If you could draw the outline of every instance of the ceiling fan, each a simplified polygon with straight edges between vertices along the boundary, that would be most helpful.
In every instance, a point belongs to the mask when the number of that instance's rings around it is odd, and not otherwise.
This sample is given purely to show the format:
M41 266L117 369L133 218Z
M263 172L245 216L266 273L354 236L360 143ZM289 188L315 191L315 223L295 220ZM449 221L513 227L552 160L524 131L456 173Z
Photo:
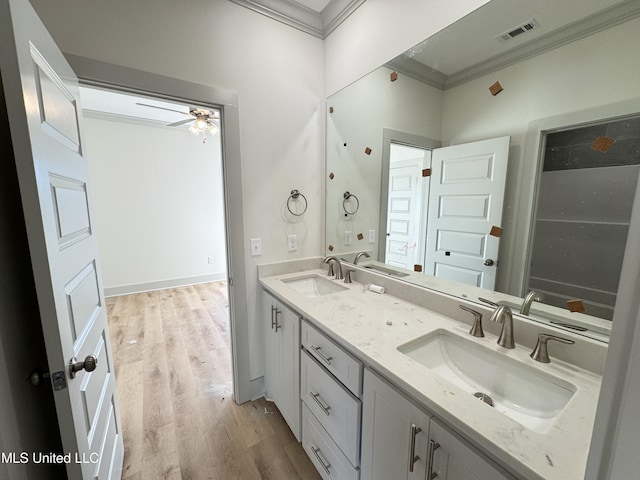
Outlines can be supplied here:
M189 107L189 113L186 112L159 106L136 102L137 105L169 111L188 116L191 118L167 124L168 127L174 127L184 125L191 123L188 129L192 134L197 135L203 132L203 143L206 142L206 133L215 134L219 128L216 122L219 118L219 112L193 107Z

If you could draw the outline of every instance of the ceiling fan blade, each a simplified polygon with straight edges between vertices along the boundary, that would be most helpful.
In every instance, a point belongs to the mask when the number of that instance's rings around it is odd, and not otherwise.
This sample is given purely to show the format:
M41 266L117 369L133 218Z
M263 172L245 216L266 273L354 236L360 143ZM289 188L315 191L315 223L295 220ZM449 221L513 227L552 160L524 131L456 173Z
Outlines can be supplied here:
M165 126L172 127L183 125L187 123L190 123L194 121L193 117L192 119L188 119L176 122L167 125Z
M159 109L173 112L178 113L185 115L191 116L191 114L186 112L176 110L158 106L136 102L136 105Z

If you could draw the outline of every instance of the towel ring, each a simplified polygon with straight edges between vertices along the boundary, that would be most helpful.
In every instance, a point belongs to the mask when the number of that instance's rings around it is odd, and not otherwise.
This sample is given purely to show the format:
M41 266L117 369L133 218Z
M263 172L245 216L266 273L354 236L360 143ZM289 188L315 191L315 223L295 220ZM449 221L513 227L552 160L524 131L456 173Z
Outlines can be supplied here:
M306 197L300 192L296 189L295 189L293 190L292 190L287 200L287 208L290 213L295 216L301 216L306 212L308 205L308 203ZM304 207L301 213L294 213L291 208L290 203L292 199L297 200L301 196L304 201Z
M359 200L357 196L347 191L345 191L343 195L343 209L345 212L345 216L349 215L353 215L357 213L359 209ZM350 199L355 199L356 205L355 204L355 209L351 210L350 211L347 207L347 201Z

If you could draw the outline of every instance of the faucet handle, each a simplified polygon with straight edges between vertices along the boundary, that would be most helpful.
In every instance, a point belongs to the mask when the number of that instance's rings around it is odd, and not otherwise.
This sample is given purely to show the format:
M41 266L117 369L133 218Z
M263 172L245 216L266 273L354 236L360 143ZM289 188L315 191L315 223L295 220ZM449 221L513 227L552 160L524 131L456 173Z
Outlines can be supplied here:
M575 344L575 341L554 335L540 333L538 336L538 340L536 345L530 356L534 360L543 363L550 363L550 358L548 354L547 342L550 340L554 340L566 344Z
M482 314L479 312L468 307L464 305L459 305L459 308L470 313L474 315L474 322L470 331L469 330L469 334L475 337L484 337L484 334L482 326Z
M347 268L344 273L344 283L350 284L351 282L352 284L351 274L356 271L355 269Z

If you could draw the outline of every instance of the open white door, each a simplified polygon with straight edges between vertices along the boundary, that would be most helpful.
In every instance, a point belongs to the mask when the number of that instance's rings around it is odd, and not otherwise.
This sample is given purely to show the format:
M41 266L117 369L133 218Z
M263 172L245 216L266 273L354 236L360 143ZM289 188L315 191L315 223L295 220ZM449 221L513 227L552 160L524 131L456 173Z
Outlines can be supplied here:
M433 151L428 220L425 272L435 276L493 290L495 282L507 165L510 138L508 136L437 149Z
M387 234L385 258L385 263L394 266L414 271L414 265L423 263L424 245L422 239L425 234L421 230L423 199L425 183L422 171L430 166L430 151L422 148L391 143L390 148L389 183L387 210Z
M94 227L82 132L77 78L27 0L0 0L0 64L31 257L32 265L64 453L68 455L67 472L70 479L115 479L121 476L123 456L123 442L116 394L115 379ZM91 356L98 360L94 370L94 366Z

